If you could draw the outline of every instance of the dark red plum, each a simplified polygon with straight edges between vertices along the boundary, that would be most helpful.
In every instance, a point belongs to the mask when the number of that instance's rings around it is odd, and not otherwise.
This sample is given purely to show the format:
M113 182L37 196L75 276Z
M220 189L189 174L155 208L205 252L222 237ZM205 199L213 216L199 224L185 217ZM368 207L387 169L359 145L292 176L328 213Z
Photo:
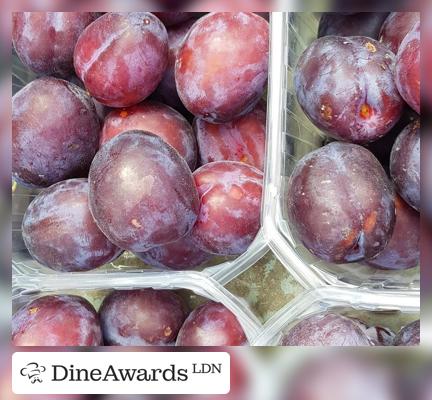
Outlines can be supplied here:
M284 335L281 341L281 345L286 346L370 346L373 344L361 328L358 323L346 317L332 313L322 313L310 316L300 321Z
M420 251L420 214L409 206L400 196L395 197L396 220L393 232L390 240L385 249L374 258L367 261L368 264L375 267L384 269L399 270L411 268L415 267L419 265Z
M20 309L12 316L12 344L15 346L98 346L102 345L102 335L98 317L96 312L91 304L83 298L77 296L65 295L51 295L36 299Z
M269 48L269 23L256 14L241 12L237 13L223 12L221 13L211 13L201 18L194 24L187 37L177 54L175 70L175 76L178 93L182 102L191 113L210 122L227 122L239 117L251 111L261 98L267 81Z
M128 131L107 142L96 155L92 163L89 174L89 197L90 209L98 226L111 241L122 248L137 252L144 252L151 248L179 240L191 231L199 212L199 198L192 174L186 162L175 149L158 136L140 131Z
M222 304L210 301L192 311L184 323L179 332L176 344L178 346L239 346L247 343L247 339L241 326L234 314Z
M260 227L260 217L263 176L262 172L255 168L243 163L231 161L221 161L206 164L194 172L194 177L200 198L201 206L197 221L192 230L192 237L197 246L206 252L221 255L238 255L243 253L253 241Z
M398 192L401 196L409 205L417 210L420 210L420 121L418 120L410 124L400 133L393 146L390 159L390 173Z
M185 22L193 17L193 13L185 12L154 12L153 14L157 16L163 23L167 27Z
M52 269L59 271L70 272L91 270L114 260L120 255L121 251L104 236L95 223L89 209L88 200L89 185L86 179L73 179L60 182L41 192L32 202L27 209L23 219L22 228L23 239L30 254L40 263Z
M21 61L28 67L35 72L41 74L51 74L63 77L67 76L74 70L73 63L73 54L75 46L79 36L82 32L93 20L97 18L97 13L85 12L14 12L12 15L12 39L14 47Z
M199 118L195 119L194 123L194 127L197 137L201 165L216 161L222 161L226 160L243 162L264 171L265 143L266 139L266 110L264 104L259 103L252 112L231 122L220 124L214 124Z
M146 101L137 105L127 108L112 110L106 117L103 126L100 141L101 145L116 136L126 131L133 130L139 130L149 132L161 137L162 139L176 149L181 156L185 159L191 169L194 170L197 160L197 144L195 135L188 121L179 113L173 109L161 103L150 101Z
M74 57L74 64L77 75L83 82L86 88L93 97L102 104L113 107L127 107L138 103L145 99L154 91L161 80L167 65L168 57L168 38L166 30L160 20L150 13L142 12L130 12L128 13L106 13L87 27L79 38L75 48Z
M395 81L400 94L403 98L413 110L420 114L420 21L413 28L405 37L401 43L396 58L395 77Z
M343 15L339 13L330 12L326 12L321 15L318 31L318 37L328 36L332 35L337 36L365 36L374 39L378 39L381 28L389 13L379 12L362 12L349 15Z
M405 36L409 33L416 23L420 21L420 12L392 12L386 19L381 29L379 40L391 50L395 54L397 54L399 47Z
M135 253L138 257L149 265L159 268L166 268L174 270L185 270L194 269L202 265L211 259L212 255L198 248L192 239L190 234L174 242L153 248L144 253Z
M46 187L65 179L87 176L90 164L97 151L99 138L100 126L93 102L89 96L77 86L63 80L48 77L35 80L16 93L12 99L12 164L13 178L20 183L32 187Z
M386 47L374 39L359 36L345 37L327 36L316 40L304 51L299 60L294 73L294 83L298 101L304 112L316 126L333 138L345 141L362 144L374 141L382 137L394 126L401 116L403 108L403 102L396 87L393 76L395 57Z
M104 299L99 312L105 344L110 345L133 346L150 346L165 345L175 342L178 333L187 315L185 306L182 300L175 292L166 290L157 290L147 289L114 291Z
M153 98L177 110L185 116L190 115L180 99L177 90L175 78L175 62L178 51L191 27L196 21L192 19L190 19L185 22L168 28L168 44L169 48L168 59L168 64L162 79L159 85L151 96Z
M416 320L403 328L401 330L397 335L395 339L394 346L416 346L420 345L420 320Z
M395 221L394 190L378 160L366 149L359 145L337 142L333 142L308 154L299 161L291 176L286 195L287 213L295 234L308 250L321 259L336 263L353 262L376 256L385 248L391 237Z

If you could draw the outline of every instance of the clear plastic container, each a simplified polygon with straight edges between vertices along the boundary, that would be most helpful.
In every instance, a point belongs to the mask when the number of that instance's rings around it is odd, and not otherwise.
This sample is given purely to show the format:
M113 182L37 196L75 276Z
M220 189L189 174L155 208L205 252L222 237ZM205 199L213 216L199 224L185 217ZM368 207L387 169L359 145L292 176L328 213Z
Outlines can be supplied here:
M273 13L271 28L271 50L267 126L267 164L265 172L265 187L263 217L264 234L270 247L285 266L305 288L311 288L332 285L344 287L357 287L362 286L379 289L397 289L413 291L419 295L420 279L420 271L419 267L403 271L392 271L380 270L358 263L339 265L325 262L312 255L303 245L296 240L292 232L285 208L284 195L292 172L298 160L308 153L325 144L326 138L308 119L297 102L293 86L293 70L300 56L309 43L316 39L319 20L319 13Z
M16 274L12 277L13 297L13 312L29 302L39 297L52 294L73 294L81 296L90 301L97 310L105 296L112 290L124 290L142 288L148 288L181 291L187 302L192 309L208 299L221 303L234 313L242 327L249 342L260 332L262 324L250 310L246 302L232 294L216 281L197 272L149 272L145 273L131 272L119 272L115 274L108 274L101 280L99 274L89 273L71 279L68 274L34 275L33 276Z
M381 292L364 288L355 290L348 288L328 287L310 290L299 296L280 310L265 323L262 330L252 343L255 346L279 346L282 335L304 318L317 313L328 311L358 319L370 326L379 326L390 329L396 333L403 327L411 322L420 318L420 298L414 293L389 290Z

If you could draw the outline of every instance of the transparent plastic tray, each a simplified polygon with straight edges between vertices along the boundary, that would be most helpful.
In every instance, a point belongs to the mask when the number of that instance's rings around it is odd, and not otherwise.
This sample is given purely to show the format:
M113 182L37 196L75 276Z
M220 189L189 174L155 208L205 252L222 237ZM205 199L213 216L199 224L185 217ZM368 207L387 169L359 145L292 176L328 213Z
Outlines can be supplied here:
M87 298L97 309L107 293L112 290L127 290L141 288L148 288L170 290L188 290L201 297L221 303L233 312L242 326L247 338L250 343L260 331L262 326L260 322L250 310L246 302L230 293L220 284L213 279L196 272L172 271L174 272L148 272L144 274L135 272L119 272L115 274L108 274L102 281L98 274L91 273L72 279L66 274L58 275L54 274L45 276L39 275L30 276L26 275L14 275L12 279L13 289L12 299L14 312L21 307L36 298L47 295L60 293L65 294L75 294ZM189 301L189 305L194 303Z
M37 297L52 293L81 293L88 297L95 293L104 293L112 289L126 289L150 287L157 289L187 289L196 294L225 304L237 317L242 325L251 344L258 345L277 345L279 330L306 313L325 307L345 307L377 313L384 310L392 314L396 324L403 322L406 315L419 315L419 268L403 272L373 270L358 264L340 265L325 264L315 258L293 239L283 208L283 190L296 161L306 153L322 145L325 138L307 119L297 104L291 86L292 68L296 60L307 44L315 38L318 19L316 14L278 12L271 15L271 43L267 114L267 133L265 179L261 219L262 227L255 240L245 253L234 259L216 258L200 271L181 271L157 270L146 265L128 252L112 263L90 271L77 273L59 273L41 265L31 258L22 241L21 224L25 210L38 191L26 189L18 185L14 186L12 202L13 234L13 308L15 309ZM244 300L231 294L224 286L252 266L266 254L270 247L291 275L306 289L318 289L296 298L269 320L263 327ZM14 57L13 68L14 92L34 78Z
M311 288L332 285L344 287L358 287L363 286L379 289L397 289L413 291L419 295L420 279L420 267L402 271L390 271L380 270L358 263L339 265L328 263L318 259L293 237L285 208L284 196L290 176L298 160L306 154L323 145L327 139L308 119L297 102L293 87L293 69L305 48L316 38L319 19L319 13L273 13L271 29L271 50L267 126L267 164L265 172L265 187L263 217L264 234L270 247L285 266L304 287Z
M251 344L255 346L275 346L279 345L283 333L308 316L321 312L330 311L358 319L372 326L381 326L385 328L389 328L396 333L404 326L411 322L420 318L420 298L414 293L395 291L389 290L381 292L364 288L355 290L347 288L328 287L307 291L299 296L276 313L265 323L262 330Z

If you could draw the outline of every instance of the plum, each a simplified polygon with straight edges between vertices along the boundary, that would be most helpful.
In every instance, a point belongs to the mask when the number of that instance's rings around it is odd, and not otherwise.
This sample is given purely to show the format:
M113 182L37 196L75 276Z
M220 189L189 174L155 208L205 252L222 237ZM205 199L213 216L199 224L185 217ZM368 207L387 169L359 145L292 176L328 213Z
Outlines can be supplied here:
M130 12L128 13L106 13L88 26L80 36L75 47L74 58L74 64L77 75L82 80L90 94L100 103L113 107L126 107L139 103L152 93L161 80L167 65L168 55L168 39L166 29L159 19L149 12Z
M299 161L291 176L285 197L289 220L295 233L306 248L319 258L336 263L352 262L376 256L385 248L391 237L395 221L394 190L378 160L366 149L359 145L337 142L333 142L308 154Z
M113 291L104 299L99 312L102 330L105 344L110 345L135 346L166 345L174 342L181 327L186 317L186 309L181 298L175 292L167 290L156 290L148 288L144 289Z
M200 306L191 312L184 323L179 332L176 344L178 346L239 346L247 343L247 339L241 326L234 314L222 304L210 301Z
M73 62L73 54L75 46L79 36L82 32L91 22L97 18L97 13L87 12L14 12L12 15L12 36L13 44L17 54L22 62L29 68L35 72L41 74L52 74L58 76L65 77L74 71Z
M379 37L379 41L385 45L395 54L397 54L400 45L405 36L409 33L416 23L420 21L420 12L392 12L386 19L383 24L380 33Z
M220 161L204 165L194 172L194 177L200 198L201 206L197 221L192 230L192 238L198 247L207 252L220 255L239 255L247 249L254 239L260 227L260 217L263 176L262 172L246 164L232 161Z
M168 28L168 44L169 48L168 59L168 64L161 82L152 95L152 98L170 106L184 115L189 117L191 114L187 110L181 101L178 94L175 79L175 62L178 51L191 27L195 23L195 19L190 19L182 23Z
M394 346L416 346L420 344L420 320L416 320L401 329L397 335L395 339Z
M201 18L194 24L182 46L177 53L175 69L175 77L178 93L182 102L191 113L210 122L227 122L239 117L251 111L259 101L263 93L267 79L268 69L269 41L269 23L256 14L239 12L240 13L221 12L223 13L211 13Z
M27 186L36 187L46 187L65 179L87 176L90 164L97 151L99 138L100 124L93 103L88 95L76 85L60 79L48 77L35 80L26 86L13 96L12 103L12 162L13 178L18 182Z
M326 12L321 14L318 31L318 37L328 36L332 35L337 36L365 36L374 39L378 39L383 22L385 21L389 13L381 12L362 12L349 15L343 15L339 13L331 12Z
M159 268L166 268L174 270L184 270L193 269L202 265L211 259L212 255L198 248L192 239L190 234L174 242L153 248L143 253L135 253L138 257L149 265Z
M416 120L405 128L398 136L393 146L390 159L390 173L397 190L403 199L412 207L417 210L420 210L420 121Z
M135 252L143 252L155 247L178 240L190 232L197 218L199 210L199 198L192 174L186 162L175 149L158 136L141 131L128 131L107 142L96 155L92 163L89 174L89 197L90 209L98 226L111 242L122 248Z
M320 129L335 139L362 144L374 141L382 137L394 126L401 116L403 108L403 101L399 94L394 81L393 74L395 57L384 45L371 38L357 36L347 37L327 36L315 40L302 54L295 69L294 76L294 82L297 98L301 107L310 120Z
M98 316L92 305L86 300L78 296L66 295L49 295L36 299L17 311L12 318L12 344L16 346L97 346L102 345L102 335L100 326Z
M150 101L145 101L137 105L127 108L112 110L106 117L103 126L100 141L101 146L106 142L116 136L126 131L133 130L140 130L152 133L160 137L177 150L180 155L185 159L191 169L194 170L197 160L197 145L195 136L191 126L183 116L173 109L161 103Z
M210 162L227 160L243 162L264 171L264 166L266 131L266 110L264 104L258 103L257 107L249 113L231 122L220 124L213 124L199 118L195 119L194 124L194 128L197 136L201 165L206 164Z
M121 251L105 237L96 225L89 210L88 199L89 186L87 179L71 179L56 184L43 191L35 198L27 209L22 222L22 233L25 244L32 257L45 266L58 271L85 271L93 269L112 261L120 255Z
M400 196L395 197L396 220L393 232L390 240L384 250L372 259L367 260L367 264L382 269L401 270L415 267L419 265L420 251L420 214L409 206Z
M420 114L420 21L414 25L411 31L407 34L401 43L396 58L395 77L395 81L400 94L403 98L413 110Z
M329 312L325 312L307 317L303 319L285 333L281 341L281 345L286 346L371 346L372 342L358 324L354 321L344 316Z

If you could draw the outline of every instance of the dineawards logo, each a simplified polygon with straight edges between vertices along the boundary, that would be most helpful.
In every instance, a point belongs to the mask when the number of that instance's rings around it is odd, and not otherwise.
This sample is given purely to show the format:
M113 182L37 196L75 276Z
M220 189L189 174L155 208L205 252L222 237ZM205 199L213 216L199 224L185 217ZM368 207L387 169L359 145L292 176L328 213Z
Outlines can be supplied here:
M18 352L13 354L12 361L12 387L14 392L18 394L225 394L229 392L230 386L230 355L225 352L69 352L38 352L24 353Z
M40 366L38 363L34 362L29 362L25 367L20 370L20 374L25 377L26 375L32 384L33 384L37 382L42 383L43 381L41 377L41 373L42 375L46 370L45 366Z

